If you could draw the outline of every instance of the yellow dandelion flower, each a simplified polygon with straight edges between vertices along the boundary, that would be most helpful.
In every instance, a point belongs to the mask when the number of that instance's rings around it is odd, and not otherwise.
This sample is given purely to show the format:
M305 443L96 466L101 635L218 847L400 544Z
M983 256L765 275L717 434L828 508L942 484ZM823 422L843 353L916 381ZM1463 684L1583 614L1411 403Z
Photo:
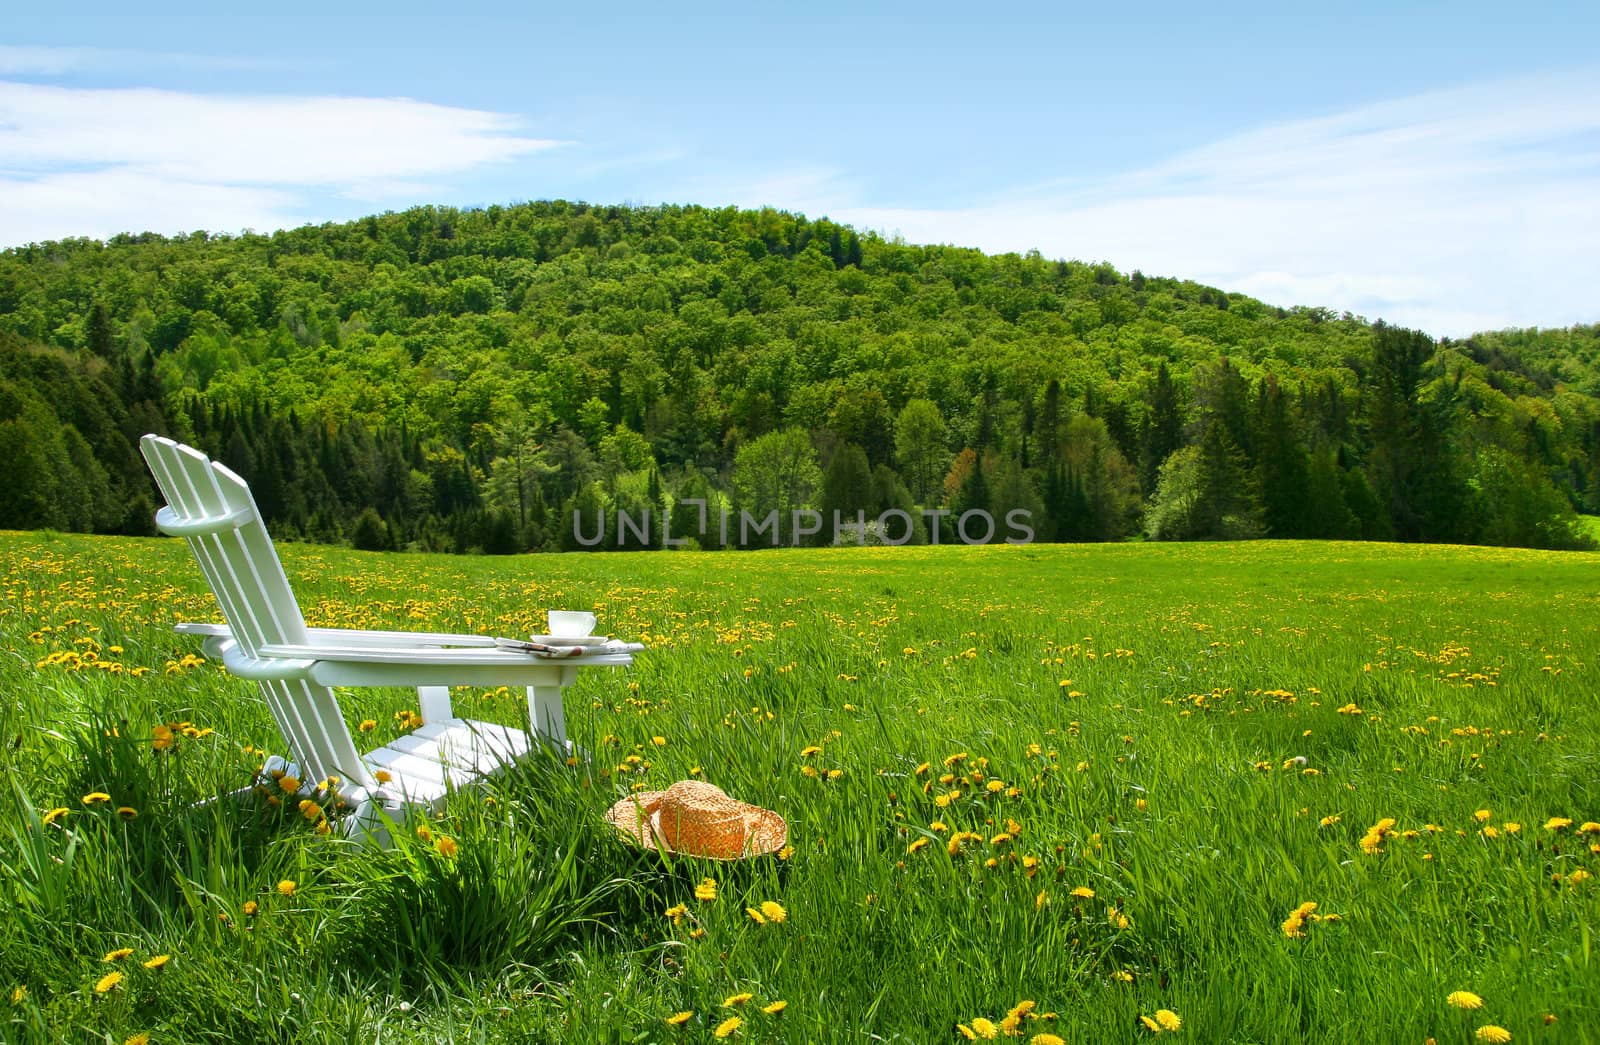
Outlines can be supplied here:
M755 996L750 992L741 992L728 997L722 1003L721 1007L726 1008L734 1007L742 1005L751 1000Z
M957 1023L957 1031L966 1039L970 1041L977 1040L977 1035L969 1025L962 1023Z
M930 763L926 762L922 762L916 769L913 776L919 777L928 774L930 770Z
M1008 1011L1008 1016L1027 1016L1031 1014L1036 1007L1036 1003L1032 1000L1021 1000Z
M287 775L278 778L277 782L280 789L286 793L291 794L298 792L301 786L301 782L297 777Z
M1093 899L1096 894L1090 887L1080 886L1071 890L1070 895L1076 898L1085 899Z
M819 746L815 745L809 745L800 752L800 757L811 757L821 753L823 749Z
M381 784L390 782L393 778L391 773L386 770L377 770L374 775L375 781Z
M766 925L766 920L762 913L757 909L753 907L747 907L746 910L748 916L759 925Z
M991 779L985 785L986 790L990 793L997 793L1005 790L1006 786L1002 780L996 779Z
M454 859L457 855L459 851L458 843L452 838L447 836L440 836L436 841L435 846L440 855L448 859Z
M714 879L708 877L695 887L695 896L697 900L705 902L714 901L717 897L717 884Z
M1112 978L1118 982L1125 983L1130 983L1134 981L1134 975L1131 971L1124 969L1120 969L1115 972Z
M1047 1032L1043 1032L1033 1036L1030 1040L1030 1045L1066 1045L1065 1040L1061 1037L1052 1033Z
M142 963L144 968L152 970L158 970L164 968L170 960L170 955L164 954L158 954Z
M998 1037L999 1030L996 1024L984 1017L977 1017L972 1022L971 1026L973 1031L979 1039L990 1040Z
M1569 818L1565 817L1556 816L1551 818L1544 824L1544 829L1548 831L1559 831L1571 825L1573 821Z
M286 897L294 896L297 888L297 883L293 880L289 879L285 879L278 882L276 888L278 893Z
M680 925L688 910L686 904L680 903L666 909L664 913L667 918L671 920L672 925Z
M113 950L106 954L101 960L108 963L121 960L130 956L134 953L132 947L126 947Z
M26 986L19 985L13 988L10 996L12 1004L19 1004L27 997L28 993Z
M762 1008L762 1012L769 1015L776 1015L784 1011L787 1006L787 1002L783 1000L778 1000Z
M925 836L914 839L907 847L907 854L912 854L925 847L929 844L929 839Z
M664 1022L670 1026L681 1026L694 1016L693 1010L683 1010L664 1018Z
M713 1031L713 1038L724 1039L733 1035L743 1024L743 1019L737 1015L729 1017L720 1023Z
M433 831L426 825L420 825L415 832L416 836L423 842L428 843L433 840Z
M312 799L304 799L299 803L298 807L303 817L307 820L316 820L325 815L322 806Z
M245 916L253 916L257 914L259 908L256 901L251 900L245 902L242 906L242 911Z
M689 932L690 939L695 940L703 939L706 935L706 930L702 927L697 927Z
M1154 1018L1144 1015L1140 1015L1139 1019L1145 1028L1151 1032L1158 1034L1163 1032L1163 1028Z
M999 1027L1006 1036L1011 1037L1021 1036L1021 1025L1022 1019L1020 1015L1016 1014L1009 1014L1000 1021Z
M104 994L119 986L125 977L120 971L114 971L107 974L96 983L94 989L97 994Z
M91 792L84 795L81 800L84 805L91 805L105 803L110 801L109 794L102 792Z
M138 812L134 807L128 806L119 806L116 811L118 816L126 820L134 819L138 816Z
M1446 1000L1449 1005L1464 1010L1475 1010L1483 1007L1483 999L1475 993L1469 991L1459 990L1450 993Z
M1600 834L1600 822L1590 821L1586 821L1581 824L1576 833L1585 834Z
M787 918L787 911L782 905L774 901L765 901L760 904L760 909L770 923L784 923Z
M67 816L72 811L66 807L57 807L48 811L40 818L43 825L48 826L53 824Z
M1182 1021L1178 1014L1169 1009L1159 1009L1155 1014L1155 1019L1165 1031L1175 1032L1182 1027Z
M1483 1025L1476 1029L1474 1035L1477 1040L1495 1045L1502 1045L1512 1040L1512 1033L1499 1025Z

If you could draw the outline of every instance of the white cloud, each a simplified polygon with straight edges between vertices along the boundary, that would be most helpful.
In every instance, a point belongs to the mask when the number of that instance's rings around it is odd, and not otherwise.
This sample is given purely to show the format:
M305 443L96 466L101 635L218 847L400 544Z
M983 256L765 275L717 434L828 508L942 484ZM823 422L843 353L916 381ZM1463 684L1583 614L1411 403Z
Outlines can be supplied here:
M422 179L457 175L557 147L559 142L516 135L517 121L506 115L395 98L208 95L146 89L79 89L0 81L0 240L5 245L76 235L102 236L125 230L277 228L307 220L307 192L318 191L360 198L390 197Z
M1262 297L1273 304L1327 306L1453 336L1509 325L1562 325L1600 320L1593 289L1600 281L1600 148L1600 73L1588 70L1440 91L1243 133L1114 178L1041 183L991 203L951 209L904 209L853 205L843 198L826 211L835 218L905 236L908 241L957 243L997 251L1038 249L1047 256L1109 261L1121 268L1189 278Z

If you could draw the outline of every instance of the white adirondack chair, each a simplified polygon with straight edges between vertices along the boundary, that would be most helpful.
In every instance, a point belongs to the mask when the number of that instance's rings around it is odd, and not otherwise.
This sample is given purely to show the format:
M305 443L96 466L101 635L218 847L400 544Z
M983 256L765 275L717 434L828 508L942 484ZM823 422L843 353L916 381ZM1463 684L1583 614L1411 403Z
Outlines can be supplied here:
M237 677L256 681L295 759L290 772L309 785L336 777L338 795L356 811L345 821L348 830L383 838L379 809L393 817L407 804L436 807L450 790L477 781L527 753L540 735L564 751L568 747L561 694L581 667L627 665L642 645L588 640L592 614L561 614L562 619L585 618L587 626L549 640L552 645L567 640L569 656L553 659L499 647L493 636L307 628L247 484L228 468L171 439L151 434L142 437L141 449L168 503L155 516L160 531L186 539L222 610L227 624L179 623L177 632L204 637L204 650ZM357 750L332 686L416 687L424 726L364 755ZM523 730L454 717L449 685L526 686L532 736Z

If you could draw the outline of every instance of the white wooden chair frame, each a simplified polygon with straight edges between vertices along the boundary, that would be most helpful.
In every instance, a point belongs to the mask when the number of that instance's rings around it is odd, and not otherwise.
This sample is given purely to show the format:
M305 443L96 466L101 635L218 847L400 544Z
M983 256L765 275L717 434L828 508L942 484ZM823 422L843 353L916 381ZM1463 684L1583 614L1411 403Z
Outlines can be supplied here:
M256 681L295 759L294 773L309 787L336 777L338 796L356 810L346 828L382 835L380 809L392 817L406 804L436 807L450 790L487 776L530 750L534 739L522 730L455 717L448 686L526 686L530 729L562 750L568 749L561 693L582 667L630 665L632 647L607 646L577 658L551 660L497 647L493 636L308 628L247 484L228 468L190 447L151 433L141 439L141 450L168 502L155 516L158 530L186 539L221 608L226 624L179 623L177 632L203 637L205 652L237 677ZM333 691L333 686L416 687L424 726L374 751L360 755Z

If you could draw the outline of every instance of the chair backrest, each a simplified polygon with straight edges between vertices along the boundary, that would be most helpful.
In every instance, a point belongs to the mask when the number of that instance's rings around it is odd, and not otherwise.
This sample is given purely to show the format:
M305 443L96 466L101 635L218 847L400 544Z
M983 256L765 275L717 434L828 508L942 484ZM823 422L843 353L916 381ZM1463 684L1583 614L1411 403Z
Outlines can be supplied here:
M308 640L304 620L247 484L229 469L192 448L152 433L141 438L141 450L168 503L155 517L160 531L186 538L241 648L250 656L257 656L260 645L273 642L303 644Z
M165 437L147 433L141 440L141 450L168 503L155 516L160 531L185 538L214 594L235 640L246 655L255 658L265 643L309 644L308 632L296 600L247 484L235 473L196 450ZM328 687L302 680L260 682L262 692L301 770L311 784L338 775L347 786L366 787L373 782L354 745L336 698Z

